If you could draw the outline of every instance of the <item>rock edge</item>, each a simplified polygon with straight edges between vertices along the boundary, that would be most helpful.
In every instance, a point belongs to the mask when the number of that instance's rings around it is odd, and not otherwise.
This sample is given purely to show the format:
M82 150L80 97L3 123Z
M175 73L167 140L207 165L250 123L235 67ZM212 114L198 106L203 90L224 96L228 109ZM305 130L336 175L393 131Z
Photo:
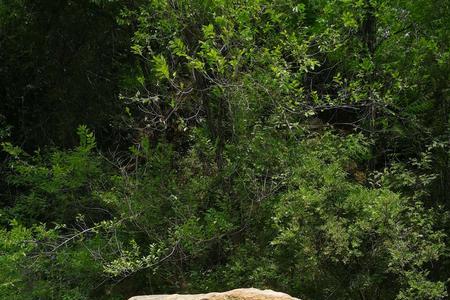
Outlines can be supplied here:
M131 300L273 300L277 299L286 300L300 300L285 293L278 292L271 290L261 290L254 288L241 288L219 293L215 292L204 294L177 294L137 296L128 299Z

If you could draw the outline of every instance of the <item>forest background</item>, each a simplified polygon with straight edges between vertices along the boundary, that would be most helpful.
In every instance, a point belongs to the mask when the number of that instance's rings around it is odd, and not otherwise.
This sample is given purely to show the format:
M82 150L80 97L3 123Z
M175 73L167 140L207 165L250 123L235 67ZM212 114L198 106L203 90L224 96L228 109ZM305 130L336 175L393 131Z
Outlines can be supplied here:
M218 291L249 286L279 290L303 299L445 299L448 295L450 271L450 176L449 172L450 114L450 1L442 0L61 0L1 0L0 9L0 299L120 299L139 294Z

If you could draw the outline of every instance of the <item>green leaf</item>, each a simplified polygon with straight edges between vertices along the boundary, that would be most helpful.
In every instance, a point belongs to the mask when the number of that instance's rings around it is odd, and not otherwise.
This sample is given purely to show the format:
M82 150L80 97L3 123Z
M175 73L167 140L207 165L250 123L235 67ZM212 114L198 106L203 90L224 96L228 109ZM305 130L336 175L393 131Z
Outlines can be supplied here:
M175 55L182 57L188 57L187 52L186 46L180 38L177 38L175 39L169 43L169 46Z
M210 39L214 38L215 34L214 30L214 26L211 24L205 26L204 25L202 29L205 39Z
M161 54L159 55L154 57L153 59L156 76L160 79L170 79L170 75L169 68L166 61L165 57Z

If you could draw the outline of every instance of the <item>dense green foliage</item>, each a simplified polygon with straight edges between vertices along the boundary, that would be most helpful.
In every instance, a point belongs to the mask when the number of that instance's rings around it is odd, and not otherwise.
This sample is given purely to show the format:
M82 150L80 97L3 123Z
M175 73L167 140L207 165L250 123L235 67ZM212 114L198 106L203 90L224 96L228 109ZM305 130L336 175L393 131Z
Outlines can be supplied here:
M137 294L216 291L248 286L276 289L303 299L446 299L450 281L450 28L450 3L445 0L174 0L61 0L0 0L0 267L0 299L122 299Z

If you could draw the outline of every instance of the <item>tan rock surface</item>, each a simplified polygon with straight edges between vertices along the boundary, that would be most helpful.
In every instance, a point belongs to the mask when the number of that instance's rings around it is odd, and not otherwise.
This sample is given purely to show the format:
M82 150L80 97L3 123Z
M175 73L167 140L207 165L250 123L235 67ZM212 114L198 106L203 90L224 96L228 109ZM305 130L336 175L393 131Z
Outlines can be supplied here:
M261 290L253 288L243 288L241 289L237 289L221 293L193 294L182 294L160 295L136 296L129 299L130 300L279 300L299 300L287 294L270 290Z

